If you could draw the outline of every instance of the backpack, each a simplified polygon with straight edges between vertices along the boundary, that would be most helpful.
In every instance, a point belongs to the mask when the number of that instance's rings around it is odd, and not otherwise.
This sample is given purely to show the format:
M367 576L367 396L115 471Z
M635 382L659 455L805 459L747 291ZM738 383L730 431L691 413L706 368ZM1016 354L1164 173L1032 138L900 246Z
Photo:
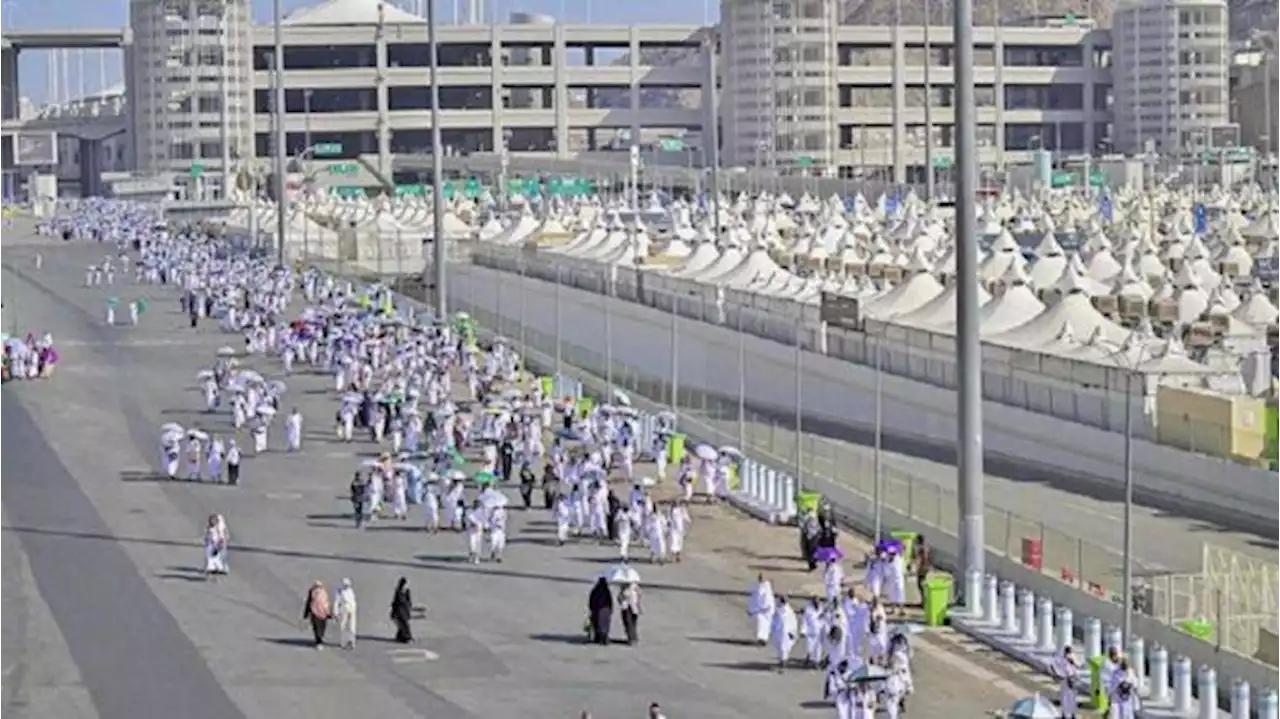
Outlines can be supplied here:
M327 592L322 588L317 588L311 592L309 600L309 609L312 616L317 619L329 619L331 611L329 599Z

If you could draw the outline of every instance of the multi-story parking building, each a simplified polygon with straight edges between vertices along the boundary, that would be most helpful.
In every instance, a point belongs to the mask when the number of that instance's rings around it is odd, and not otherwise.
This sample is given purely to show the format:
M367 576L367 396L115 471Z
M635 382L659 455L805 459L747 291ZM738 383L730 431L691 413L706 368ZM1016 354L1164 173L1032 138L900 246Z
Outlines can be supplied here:
M709 100L713 65L718 70L723 165L762 166L832 176L876 175L897 182L920 182L929 163L945 172L954 149L952 35L943 16L926 25L855 26L842 24L831 0L723 0L721 27L566 25L541 15L513 15L509 24L444 25L438 28L441 127L445 152L547 153L561 158L655 144L660 137L684 137L681 161L700 161L712 116ZM1118 79L1113 57L1145 58L1153 41L1147 31L1122 33L1098 28L1087 18L1040 18L973 29L979 163L989 169L1030 163L1035 149L1074 155L1106 149L1133 150L1135 138L1176 127L1175 114L1186 131L1214 127L1210 142L1218 145L1219 109L1211 53L1196 50L1195 86L1159 81L1136 95ZM246 28L247 0L131 0L132 32L127 45L130 114L138 170L185 173L193 164L218 168L224 144L232 163L272 154L274 32L269 25ZM292 154L317 143L342 146L337 158L372 157L379 172L390 176L394 156L429 152L431 141L427 26L423 18L378 0L329 0L288 16L283 24L286 150ZM1175 0L1208 8L1173 12L1183 31L1192 19L1215 25L1224 19L1214 10L1223 0ZM1150 113L1134 111L1122 94L1167 113L1159 123L1133 124ZM1198 29L1179 41L1192 51L1211 41ZM1182 75L1162 65L1165 79Z

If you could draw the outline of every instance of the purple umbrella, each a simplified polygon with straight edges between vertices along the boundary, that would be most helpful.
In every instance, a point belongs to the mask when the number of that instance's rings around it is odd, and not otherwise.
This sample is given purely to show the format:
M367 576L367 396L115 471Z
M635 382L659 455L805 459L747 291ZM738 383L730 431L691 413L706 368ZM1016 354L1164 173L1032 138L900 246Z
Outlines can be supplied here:
M819 562L837 562L843 558L843 553L838 547L822 547L817 549L814 555L815 559Z
M879 540L875 548L877 553L892 553L899 554L903 552L904 548L900 540L892 538Z

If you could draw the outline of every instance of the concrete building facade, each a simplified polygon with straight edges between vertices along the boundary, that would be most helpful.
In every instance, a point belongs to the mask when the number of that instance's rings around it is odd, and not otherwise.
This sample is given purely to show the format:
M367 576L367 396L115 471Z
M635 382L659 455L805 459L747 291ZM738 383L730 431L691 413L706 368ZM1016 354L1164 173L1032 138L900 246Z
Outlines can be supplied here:
M1230 118L1230 65L1228 10L1226 0L1124 0L1116 9L1113 19L1114 63L1114 141L1117 151L1137 153L1149 149L1168 154L1191 152L1204 148L1234 145L1239 136Z
M135 168L142 173L175 172L187 174L200 183L206 172L252 156L252 18L249 0L131 0L129 8L133 41L125 49Z

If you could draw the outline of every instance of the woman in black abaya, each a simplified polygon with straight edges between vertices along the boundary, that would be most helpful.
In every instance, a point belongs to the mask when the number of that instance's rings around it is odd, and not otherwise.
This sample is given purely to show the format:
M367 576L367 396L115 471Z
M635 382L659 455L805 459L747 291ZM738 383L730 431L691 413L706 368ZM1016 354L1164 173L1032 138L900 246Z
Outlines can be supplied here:
M588 604L591 635L590 640L597 644L608 645L613 609L613 600L609 585L604 578L600 578L591 591Z
M391 605L390 618L395 625L396 629L395 641L404 644L412 643L414 639L412 633L410 622L412 611L412 601L407 578L401 577L396 587Z

